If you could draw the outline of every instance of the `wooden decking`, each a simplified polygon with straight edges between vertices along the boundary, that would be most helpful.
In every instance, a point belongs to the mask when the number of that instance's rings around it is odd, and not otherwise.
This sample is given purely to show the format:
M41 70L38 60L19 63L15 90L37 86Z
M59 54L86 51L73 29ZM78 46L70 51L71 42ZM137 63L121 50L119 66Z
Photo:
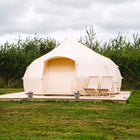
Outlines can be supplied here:
M44 96L33 95L33 99L32 97L31 101L72 101L70 102L79 101L91 101L96 102L107 101L111 101L121 103L127 103L127 99L129 98L130 94L130 92L123 91L116 95L113 96L115 97L105 96L80 96L80 98L79 99L75 99L75 97L71 95L71 96ZM26 99L28 99L28 96L24 93L26 92L18 92L20 93L15 93L3 95L0 95L0 101L20 101Z

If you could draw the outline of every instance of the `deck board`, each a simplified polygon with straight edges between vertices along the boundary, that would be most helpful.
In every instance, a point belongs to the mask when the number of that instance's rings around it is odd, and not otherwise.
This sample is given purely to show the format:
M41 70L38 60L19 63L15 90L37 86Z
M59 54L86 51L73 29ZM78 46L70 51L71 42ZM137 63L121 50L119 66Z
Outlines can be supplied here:
M105 96L80 96L80 98L79 99L75 99L74 96L70 95L72 96L46 96L33 95L33 99L32 97L31 101L50 101L48 100L55 101L74 101L72 102L77 101L88 101L99 102L107 100L107 101L111 101L121 103L127 103L127 99L128 99L131 93L127 91L121 91L119 94L115 95L113 96L115 97ZM2 95L0 95L0 101L20 101L26 99L28 99L28 96L24 93L26 92L17 92L19 93L14 93Z

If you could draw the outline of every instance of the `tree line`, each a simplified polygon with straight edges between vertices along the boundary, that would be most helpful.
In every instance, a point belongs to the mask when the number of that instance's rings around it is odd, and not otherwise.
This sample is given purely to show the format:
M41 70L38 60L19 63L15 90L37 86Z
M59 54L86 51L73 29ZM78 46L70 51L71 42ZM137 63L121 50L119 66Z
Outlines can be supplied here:
M32 61L41 56L49 52L57 46L57 43L55 39L47 38L39 38L36 34L33 38L29 37L28 37L24 40L22 40L19 36L19 38L16 42L11 44L7 42L0 46L0 87L22 87L22 78L27 67Z
M53 49L58 46L59 42L55 39L49 38L40 38L40 37L36 35L32 38L33 37L28 37L24 40L19 37L15 43L12 43L6 42L0 46L0 87L21 87L23 86L22 82L22 78L27 67L32 61L41 56L49 52ZM93 27L89 27L91 28L86 28L86 34L79 39L82 43L94 51L109 58L115 62L118 65L122 75L123 79L122 88L125 89L139 89L140 87L140 37L137 35L139 34L133 35L133 40L129 41L125 36L119 35L115 38L107 42L101 42L95 39L96 34L94 31Z
M126 37L119 34L116 38L112 39L108 42L100 42L95 39L96 32L95 34L93 27L89 27L91 28L86 28L86 35L80 38L80 41L85 45L90 48L94 51L109 58L115 62L118 65L123 78L122 87L124 89L140 89L140 38L138 34L133 34L132 36L133 40L129 41Z

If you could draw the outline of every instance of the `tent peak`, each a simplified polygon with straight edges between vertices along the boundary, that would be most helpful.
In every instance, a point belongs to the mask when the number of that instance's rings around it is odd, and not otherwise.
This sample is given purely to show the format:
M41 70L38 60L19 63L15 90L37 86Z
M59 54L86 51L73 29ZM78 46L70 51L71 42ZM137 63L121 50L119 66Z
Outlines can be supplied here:
M76 43L80 43L80 41L78 41L78 40L71 37L66 39L61 43L65 44L63 43L73 43L71 42Z

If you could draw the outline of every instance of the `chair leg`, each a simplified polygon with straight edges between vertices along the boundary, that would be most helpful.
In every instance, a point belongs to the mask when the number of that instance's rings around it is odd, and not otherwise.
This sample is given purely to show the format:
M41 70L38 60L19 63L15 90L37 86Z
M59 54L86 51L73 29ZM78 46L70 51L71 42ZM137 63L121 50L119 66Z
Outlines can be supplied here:
M110 97L114 97L114 92L110 92Z

